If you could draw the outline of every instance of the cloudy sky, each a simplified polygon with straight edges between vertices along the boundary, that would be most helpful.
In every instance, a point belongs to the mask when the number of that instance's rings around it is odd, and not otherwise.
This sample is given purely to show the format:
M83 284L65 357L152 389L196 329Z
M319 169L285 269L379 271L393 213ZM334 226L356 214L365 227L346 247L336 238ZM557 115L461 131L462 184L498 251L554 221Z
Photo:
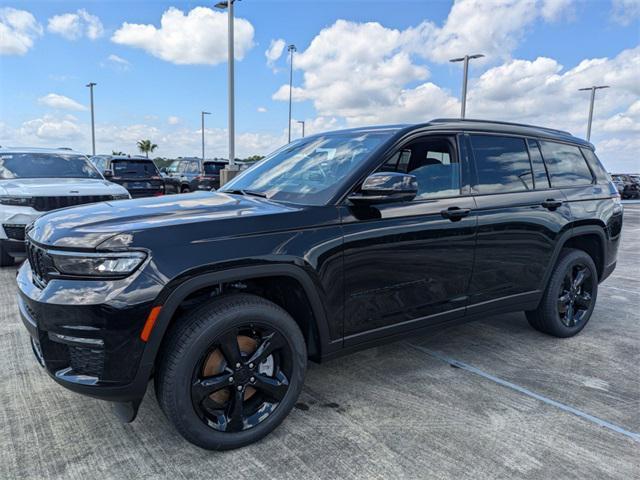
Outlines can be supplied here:
M592 139L602 160L611 171L640 171L640 0L581 0L337 1L303 0L289 1L243 0L236 7L237 155L266 154L286 141L289 63L286 46L295 43L293 121L305 120L308 133L350 126L386 123L422 122L437 117L458 115L462 67L447 60L469 53L483 53L487 57L471 64L467 117L519 121L564 129L585 137L589 95L577 89L601 83L612 87L598 92ZM205 132L209 157L226 155L226 14L212 8L214 1L82 2L20 0L0 3L0 145L69 146L88 153L90 137L87 82L95 82L97 151L121 150L135 154L135 142L146 137L158 144L158 156L198 156L200 149L200 110L210 111ZM294 122L293 137L301 135L299 125Z

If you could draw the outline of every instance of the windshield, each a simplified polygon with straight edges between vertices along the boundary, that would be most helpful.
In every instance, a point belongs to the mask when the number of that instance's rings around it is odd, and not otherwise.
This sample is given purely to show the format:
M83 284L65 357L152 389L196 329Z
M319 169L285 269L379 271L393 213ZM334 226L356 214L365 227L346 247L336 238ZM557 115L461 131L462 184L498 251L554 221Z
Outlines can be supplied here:
M157 169L152 161L136 160L130 160L113 160L112 162L113 176L120 177L150 177L159 175Z
M166 169L167 173L177 173L179 169L181 162L180 160L173 160Z
M90 163L86 157L79 155L44 153L9 153L5 154L0 154L0 179L33 178L83 178L102 179L101 175L98 172Z
M321 135L299 140L284 147L267 157L225 185L222 191L245 191L252 194L260 194L270 199L280 200L307 205L324 205L339 191L345 179L385 141L395 132L367 132Z

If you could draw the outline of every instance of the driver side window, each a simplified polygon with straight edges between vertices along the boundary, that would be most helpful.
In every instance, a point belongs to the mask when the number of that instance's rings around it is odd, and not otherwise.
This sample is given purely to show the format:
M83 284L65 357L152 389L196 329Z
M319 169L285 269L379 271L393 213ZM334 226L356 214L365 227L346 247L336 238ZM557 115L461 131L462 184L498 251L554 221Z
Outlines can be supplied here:
M418 193L415 199L420 200L434 198L450 197L460 195L460 163L455 151L455 137L428 137L415 140L404 146L387 160L378 170L384 172L394 172L407 173L415 176L418 184Z

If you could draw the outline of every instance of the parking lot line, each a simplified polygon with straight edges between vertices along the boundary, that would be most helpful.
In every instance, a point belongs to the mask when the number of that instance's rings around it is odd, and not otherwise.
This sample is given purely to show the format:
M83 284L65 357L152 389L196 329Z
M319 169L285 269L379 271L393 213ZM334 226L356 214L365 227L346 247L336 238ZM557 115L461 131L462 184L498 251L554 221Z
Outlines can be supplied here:
M565 404L539 394L528 389L485 372L473 366L436 352L427 348L407 342L407 345L431 356L452 366L466 370L500 385L506 387L560 409L573 414L591 422L626 436L635 441L640 443L640 433L630 431L624 428L597 417Z

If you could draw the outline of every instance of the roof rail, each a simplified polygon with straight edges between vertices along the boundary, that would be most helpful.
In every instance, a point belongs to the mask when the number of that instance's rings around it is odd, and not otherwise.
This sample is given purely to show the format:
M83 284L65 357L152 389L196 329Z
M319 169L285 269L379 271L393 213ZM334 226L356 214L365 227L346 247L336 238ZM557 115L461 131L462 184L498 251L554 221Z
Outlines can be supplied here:
M66 150L70 151L73 149L69 147L59 147L56 149L61 150Z
M487 123L533 128L564 135L573 136L570 132L562 130L545 127L538 126L512 122L501 121L493 120L473 119L451 118L438 118L430 121L429 123L463 122L476 123Z

